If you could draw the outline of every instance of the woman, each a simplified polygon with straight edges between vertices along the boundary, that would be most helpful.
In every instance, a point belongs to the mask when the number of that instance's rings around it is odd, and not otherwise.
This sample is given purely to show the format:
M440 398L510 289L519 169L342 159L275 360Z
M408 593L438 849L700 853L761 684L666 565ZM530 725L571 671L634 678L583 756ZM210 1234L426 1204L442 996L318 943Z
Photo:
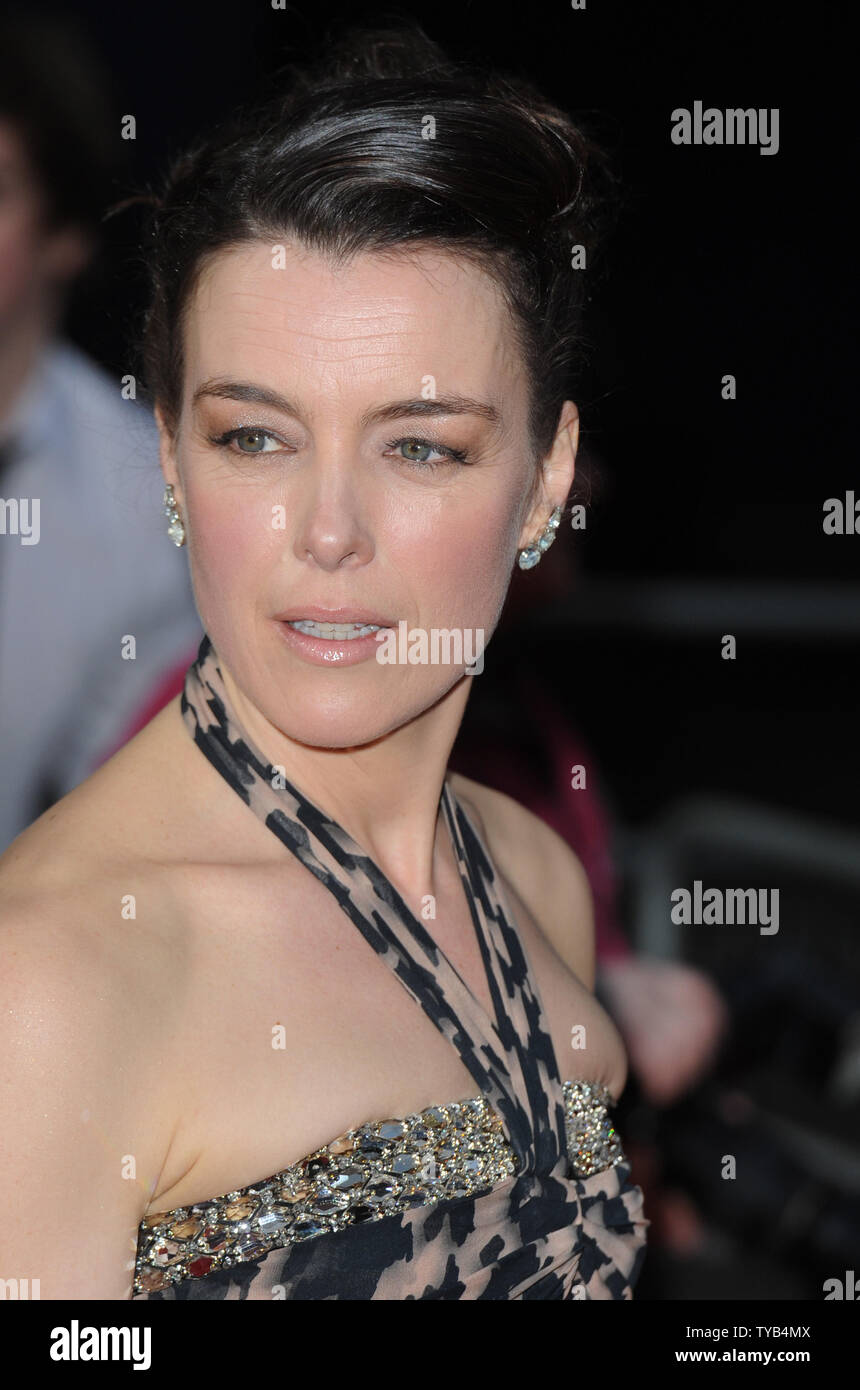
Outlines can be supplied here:
M32 1270L44 1298L631 1298L648 1224L609 1114L627 1079L622 1039L593 996L593 923L585 873L559 836L509 798L446 770L475 669L500 614L514 565L532 566L555 536L574 472L579 415L565 393L578 340L584 272L571 268L571 245L592 245L587 140L529 87L452 63L419 29L347 35L331 58L176 162L152 219L146 369L158 420L170 539L185 546L205 637L182 693L103 767L20 836L2 859L4 1130L16 1136L1 1171L18 1196L3 1218L4 1276Z

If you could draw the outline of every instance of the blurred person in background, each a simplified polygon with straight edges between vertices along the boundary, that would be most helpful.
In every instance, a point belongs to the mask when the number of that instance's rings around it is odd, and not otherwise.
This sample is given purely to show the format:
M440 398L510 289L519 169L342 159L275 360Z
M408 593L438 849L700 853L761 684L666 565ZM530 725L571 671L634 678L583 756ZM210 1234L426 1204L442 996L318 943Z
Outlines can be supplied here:
M149 412L123 394L122 372L112 378L61 334L70 293L99 252L99 228L122 152L119 116L112 111L106 74L77 27L58 17L32 17L19 13L0 18L0 770L0 851L52 803L79 783L111 752L171 667L199 640L200 629L183 560L165 538L157 433Z

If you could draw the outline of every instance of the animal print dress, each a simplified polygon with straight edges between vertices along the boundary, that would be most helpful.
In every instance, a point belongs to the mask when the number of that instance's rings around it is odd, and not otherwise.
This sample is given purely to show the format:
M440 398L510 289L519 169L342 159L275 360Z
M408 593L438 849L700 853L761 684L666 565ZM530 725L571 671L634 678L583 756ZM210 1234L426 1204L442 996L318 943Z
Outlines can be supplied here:
M360 846L269 763L241 726L229 700L214 648L206 635L188 672L181 703L184 722L202 752L253 812L332 894L343 911L459 1055L475 1082L475 1093L409 1115L372 1117L288 1168L242 1188L173 1211L148 1213L139 1226L133 1298L160 1300L631 1299L645 1253L648 1219L609 1114L612 1096L598 1081L562 1080L537 987L489 852L446 780L441 800L488 978L494 1015L491 1019L422 923Z

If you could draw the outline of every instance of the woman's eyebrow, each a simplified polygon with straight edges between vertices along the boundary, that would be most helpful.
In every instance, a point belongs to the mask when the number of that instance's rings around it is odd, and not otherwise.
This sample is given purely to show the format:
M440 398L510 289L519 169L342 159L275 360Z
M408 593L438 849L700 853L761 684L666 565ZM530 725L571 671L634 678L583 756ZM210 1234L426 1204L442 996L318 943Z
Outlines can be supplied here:
M501 425L501 412L490 402L455 394L445 394L432 399L408 398L390 402L374 407L363 414L360 423L363 427L405 416L428 417L443 415L474 414L494 425ZM201 398L209 396L244 402L266 405L301 419L300 407L278 392L251 383L212 379L201 384L193 393L192 404L196 405Z

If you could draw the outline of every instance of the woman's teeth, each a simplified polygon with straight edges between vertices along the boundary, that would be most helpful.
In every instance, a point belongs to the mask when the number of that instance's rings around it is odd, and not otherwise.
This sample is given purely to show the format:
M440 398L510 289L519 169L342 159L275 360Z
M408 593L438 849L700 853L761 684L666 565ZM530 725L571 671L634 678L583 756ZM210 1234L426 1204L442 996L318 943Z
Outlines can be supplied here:
M381 630L380 626L371 624L344 623L338 624L320 623L309 620L289 621L288 625L300 632L317 637L335 640L352 640Z

